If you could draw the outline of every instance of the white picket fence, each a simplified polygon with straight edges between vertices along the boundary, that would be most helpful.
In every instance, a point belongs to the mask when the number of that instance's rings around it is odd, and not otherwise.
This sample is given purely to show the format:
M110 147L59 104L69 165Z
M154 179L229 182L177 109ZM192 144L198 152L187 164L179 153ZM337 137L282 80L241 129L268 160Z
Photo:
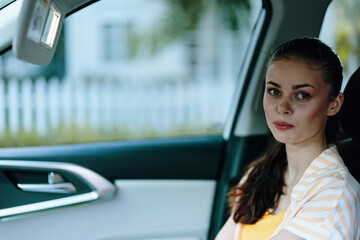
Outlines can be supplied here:
M15 135L20 131L25 132L35 131L39 136L44 135L62 126L73 126L80 129L86 127L94 130L111 131L115 128L125 128L130 132L137 134L146 128L163 135L173 128L200 126L210 127L223 124L226 116L233 91L234 83L221 81L217 82L170 83L162 84L148 84L132 82L119 82L109 79L93 81L88 81L77 79L65 79L61 80L54 78L47 80L41 78L34 81L27 79L11 79L6 84L0 78L0 134L6 132Z

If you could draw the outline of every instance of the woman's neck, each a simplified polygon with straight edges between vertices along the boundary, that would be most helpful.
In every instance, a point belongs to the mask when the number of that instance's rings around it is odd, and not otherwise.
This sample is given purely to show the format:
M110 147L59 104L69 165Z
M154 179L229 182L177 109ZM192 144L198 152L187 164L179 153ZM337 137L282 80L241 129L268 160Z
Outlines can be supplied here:
M326 143L327 142L323 141L318 144L310 144L303 146L286 144L286 152L288 164L285 176L285 181L288 186L293 186L298 182L305 171L314 159L324 151L327 147Z

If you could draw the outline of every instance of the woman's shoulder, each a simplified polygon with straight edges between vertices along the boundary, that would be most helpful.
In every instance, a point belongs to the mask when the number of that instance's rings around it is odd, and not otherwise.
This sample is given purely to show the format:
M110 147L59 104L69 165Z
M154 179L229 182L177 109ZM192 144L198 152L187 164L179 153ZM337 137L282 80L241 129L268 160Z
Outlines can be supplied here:
M305 172L303 176L293 190L293 198L313 198L320 195L325 199L327 195L331 201L338 201L345 197L350 198L355 201L359 201L360 197L360 185L350 173L344 164L335 146L329 148L316 158L311 164Z
M299 181L312 182L318 184L321 182L325 183L330 181L331 182L337 182L337 184L347 184L348 179L352 177L350 173L344 163L335 145L333 145L321 153L318 157L316 157L308 167L303 175L302 179Z
M346 239L359 239L353 236L359 236L359 229L353 226L359 226L360 222L360 212L355 210L360 208L360 185L351 175L348 171L342 169L328 168L316 176L310 176L304 179L304 182L298 184L294 189L292 195L292 199L286 223L283 228L298 234L304 238L309 239L320 239L311 234L315 232L324 239L342 239L341 236L347 236ZM344 230L344 226L349 226L349 228ZM313 221L314 217L318 220L315 222Z
M335 207L340 205L344 208L351 209L355 206L360 206L360 184L352 176L347 169L341 169L329 168L319 173L315 176L310 177L302 179L302 181L295 186L292 194L292 198L300 200L303 204L310 205L313 205L308 203L313 202L317 204L322 204L322 206L327 206L330 208Z

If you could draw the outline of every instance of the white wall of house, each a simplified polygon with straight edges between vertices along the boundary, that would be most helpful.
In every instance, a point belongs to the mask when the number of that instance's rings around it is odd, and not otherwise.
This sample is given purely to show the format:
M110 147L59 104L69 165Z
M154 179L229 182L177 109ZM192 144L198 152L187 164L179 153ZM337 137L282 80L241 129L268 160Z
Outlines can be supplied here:
M105 60L104 55L107 44L104 34L104 25L131 26L135 31L147 33L160 21L167 21L161 18L167 7L160 1L136 0L129 1L107 0L101 2L101 8L89 8L86 13L76 14L68 18L65 26L66 36L67 75L71 77L102 76L116 76L127 80L140 81L168 78L178 78L188 80L192 77L191 67L188 59L189 50L188 41L185 36L168 45L154 56L146 56L146 51L142 52L142 56L132 59L124 55L123 59ZM245 29L234 38L234 33L224 27L219 19L212 17L216 14L216 7L213 7L203 19L198 30L195 34L197 45L194 49L196 57L195 74L195 80L235 81L241 62L241 57L246 49L247 39L251 29ZM124 48L126 50L126 31L122 40L119 36L119 41L123 40ZM242 35L248 35L244 39ZM84 59L83 53L87 53Z

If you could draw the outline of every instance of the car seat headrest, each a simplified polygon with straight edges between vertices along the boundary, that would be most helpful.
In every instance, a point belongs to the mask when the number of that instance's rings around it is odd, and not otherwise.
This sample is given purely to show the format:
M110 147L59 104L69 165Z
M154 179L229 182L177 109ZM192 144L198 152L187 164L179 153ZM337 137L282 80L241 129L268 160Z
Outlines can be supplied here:
M347 134L356 142L360 142L360 84L360 66L353 74L350 78L348 82L344 91L344 101L340 113L339 112L340 118L340 122L343 130Z

